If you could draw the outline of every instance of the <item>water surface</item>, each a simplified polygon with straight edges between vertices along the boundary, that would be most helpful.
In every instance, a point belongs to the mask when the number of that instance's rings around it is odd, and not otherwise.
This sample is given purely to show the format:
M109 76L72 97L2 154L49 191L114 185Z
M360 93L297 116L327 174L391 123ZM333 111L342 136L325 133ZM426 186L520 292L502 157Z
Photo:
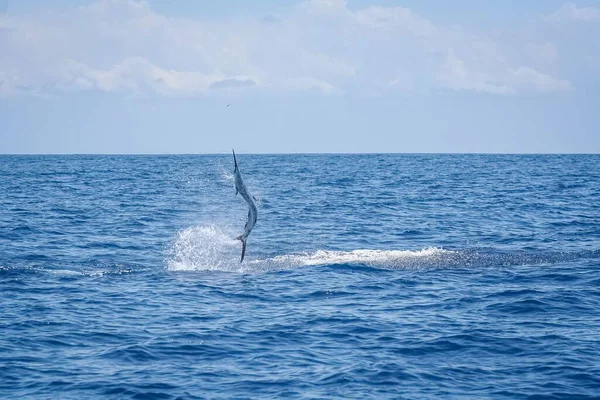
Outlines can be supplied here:
M240 265L241 242L231 239L242 233L248 208L232 187L232 156L0 156L0 397L9 399L154 398L164 399L239 398L599 398L600 386L600 155L242 155L237 158L249 189L258 199L259 219L248 241L246 260Z

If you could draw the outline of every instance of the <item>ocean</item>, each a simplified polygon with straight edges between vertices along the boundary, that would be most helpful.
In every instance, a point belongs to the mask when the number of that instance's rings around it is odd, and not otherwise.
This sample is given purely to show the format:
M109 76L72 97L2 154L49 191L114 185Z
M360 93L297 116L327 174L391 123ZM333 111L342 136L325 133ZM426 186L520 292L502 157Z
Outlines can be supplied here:
M230 154L154 156L79 155L0 156L0 397L4 399L280 399L600 399L600 155L429 155L407 154L320 155L237 155L241 172L258 205L258 221L249 238L245 261L240 263L241 243L234 238L242 233L249 208L233 187L233 159Z

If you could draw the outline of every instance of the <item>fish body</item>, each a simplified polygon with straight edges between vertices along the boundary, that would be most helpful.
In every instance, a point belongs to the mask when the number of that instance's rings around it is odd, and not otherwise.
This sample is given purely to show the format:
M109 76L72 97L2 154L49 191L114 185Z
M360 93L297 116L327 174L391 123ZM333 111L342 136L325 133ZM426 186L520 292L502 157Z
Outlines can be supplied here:
M248 217L243 234L237 237L236 239L242 241L242 252L240 262L241 263L245 256L247 241L249 235L256 224L258 212L254 196L251 195L244 182L237 163L235 153L233 150L234 164L234 182L236 191L236 195L239 193L249 206Z

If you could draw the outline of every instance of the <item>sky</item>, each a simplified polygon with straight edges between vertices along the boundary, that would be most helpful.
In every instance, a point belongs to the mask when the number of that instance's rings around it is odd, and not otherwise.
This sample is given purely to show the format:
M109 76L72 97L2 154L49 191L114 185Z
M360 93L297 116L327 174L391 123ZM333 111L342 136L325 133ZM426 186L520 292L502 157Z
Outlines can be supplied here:
M600 1L562 1L484 2L477 0L434 1L412 0L230 0L194 2L118 0L0 0L0 153L38 154L107 153L227 153L234 147L238 153L600 153Z

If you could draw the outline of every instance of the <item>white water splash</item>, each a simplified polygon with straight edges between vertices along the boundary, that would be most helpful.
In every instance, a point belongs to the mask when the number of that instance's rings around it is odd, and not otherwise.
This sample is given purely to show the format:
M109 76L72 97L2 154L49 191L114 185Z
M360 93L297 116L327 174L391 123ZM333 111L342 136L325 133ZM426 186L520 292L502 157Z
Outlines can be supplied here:
M227 232L216 226L199 227L190 227L179 232L168 252L167 266L169 270L176 271L191 271L206 270L229 271L241 271L239 260L241 248L240 242L234 239L235 235Z
M219 176L222 182L227 182L233 184L234 182L234 176L233 172L228 169L226 169L224 165L219 165Z

